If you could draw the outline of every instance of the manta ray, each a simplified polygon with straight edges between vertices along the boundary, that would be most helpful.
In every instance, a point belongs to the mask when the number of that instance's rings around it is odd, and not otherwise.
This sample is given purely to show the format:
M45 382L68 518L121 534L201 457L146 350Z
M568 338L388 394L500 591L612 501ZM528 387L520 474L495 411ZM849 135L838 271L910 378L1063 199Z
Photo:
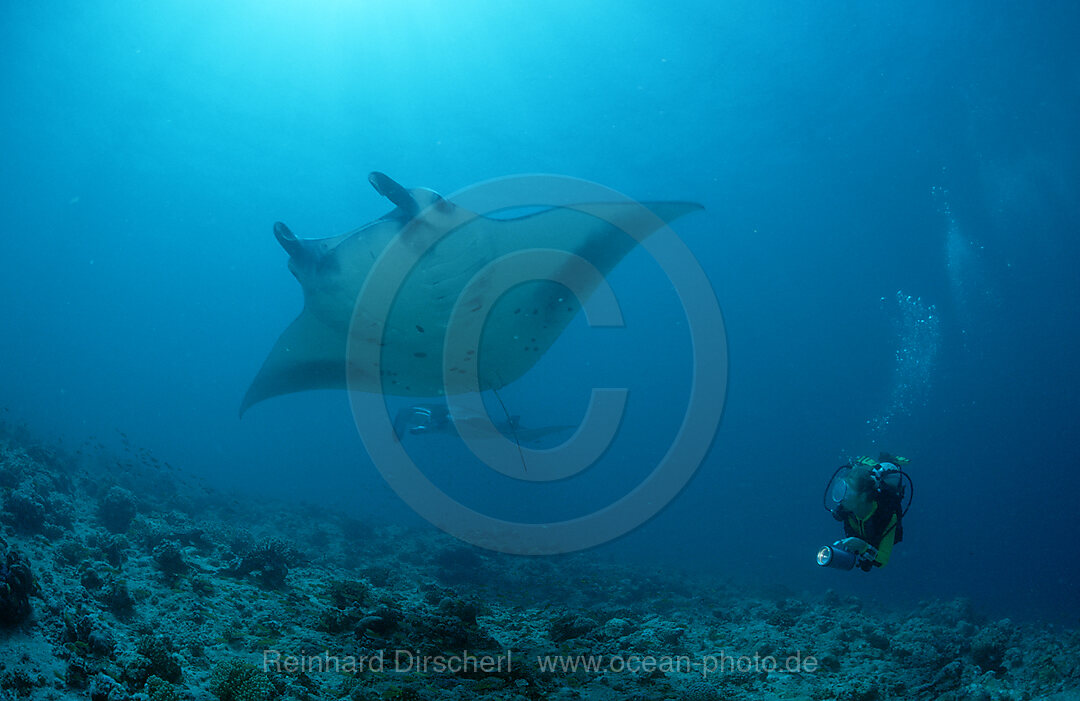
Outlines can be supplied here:
M471 423L479 424L473 434L480 439L509 435L521 444L535 443L551 435L572 431L577 426L565 425L527 427L521 424L520 415L509 416L506 420L493 424L498 433L489 433L479 416L465 409L452 410L446 404L419 404L399 409L394 420L394 432L399 441L411 435L456 434L459 428Z
M595 273L605 276L640 240L677 218L703 207L693 202L614 202L552 207L514 218L497 218L476 213L425 188L407 189L381 172L370 173L369 183L395 206L389 213L347 234L321 239L298 238L283 222L274 224L274 236L289 255L289 267L304 293L304 309L279 337L242 400L240 415L257 402L280 395L314 389L348 389L399 396L434 397L447 393L446 373L473 374L478 390L499 389L522 376L546 353L600 282ZM358 304L367 281L382 259L405 250L419 255L394 290L385 310ZM492 265L517 254L534 255L526 259L531 279L502 287ZM474 329L477 342L455 349L446 343L452 315ZM355 348L376 348L382 361L369 367L350 358ZM567 280L573 280L576 294L569 292Z

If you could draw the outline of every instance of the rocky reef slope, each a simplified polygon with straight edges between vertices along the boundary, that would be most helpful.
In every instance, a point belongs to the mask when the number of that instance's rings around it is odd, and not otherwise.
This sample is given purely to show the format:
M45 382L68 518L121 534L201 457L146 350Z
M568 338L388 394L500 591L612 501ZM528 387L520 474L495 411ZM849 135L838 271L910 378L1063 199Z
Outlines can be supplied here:
M986 620L966 601L928 601L911 610L871 613L857 598L763 595L710 579L606 563L589 554L546 559L499 556L470 548L438 533L371 524L311 507L249 500L211 491L144 454L118 461L67 453L8 430L0 439L0 699L90 698L99 701L198 699L236 701L271 699L846 699L1074 699L1080 684L1080 636L1074 631Z

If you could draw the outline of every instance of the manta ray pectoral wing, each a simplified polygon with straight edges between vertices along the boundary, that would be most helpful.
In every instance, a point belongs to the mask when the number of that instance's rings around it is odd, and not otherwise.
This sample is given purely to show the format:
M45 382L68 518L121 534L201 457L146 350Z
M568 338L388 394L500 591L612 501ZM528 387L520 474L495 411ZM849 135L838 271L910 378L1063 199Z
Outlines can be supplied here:
M573 431L578 427L569 425L559 425L555 426L547 426L527 428L517 428L514 433L520 442L527 444L534 443L539 441L546 437L560 433Z
M581 205L575 208L597 217L639 240L644 238L661 228L660 224L667 224L692 212L704 209L703 205L695 202L683 201L656 201L637 203L602 203Z
M244 397L240 409L240 416L253 405L270 397L313 389L340 389L346 386L346 351L344 335L326 325L305 309L285 330L274 345Z

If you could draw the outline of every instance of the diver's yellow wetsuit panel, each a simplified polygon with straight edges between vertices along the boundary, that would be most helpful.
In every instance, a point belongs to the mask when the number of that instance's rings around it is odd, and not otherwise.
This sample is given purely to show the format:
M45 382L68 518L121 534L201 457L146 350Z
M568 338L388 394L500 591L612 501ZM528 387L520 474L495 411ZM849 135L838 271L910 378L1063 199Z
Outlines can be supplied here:
M882 567L886 565L890 557L894 543L897 520L897 516L893 514L885 528L885 534L880 543L876 545L877 553L875 560L877 566ZM864 518L860 519L853 515L849 517L848 523L861 539L872 544L868 528L868 522L878 509L878 505L876 501Z

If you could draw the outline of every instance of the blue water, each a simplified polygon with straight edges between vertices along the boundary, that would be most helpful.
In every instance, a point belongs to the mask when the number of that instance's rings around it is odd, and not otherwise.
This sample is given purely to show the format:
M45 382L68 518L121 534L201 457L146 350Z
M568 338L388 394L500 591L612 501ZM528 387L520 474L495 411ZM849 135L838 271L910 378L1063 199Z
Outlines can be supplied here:
M725 314L731 364L725 415L709 456L682 495L643 528L601 549L612 556L714 571L719 577L816 593L830 587L889 602L967 595L992 614L1077 624L1080 611L1076 539L1078 373L1078 226L1080 54L1073 41L1080 14L1070 3L859 3L691 2L663 8L650 3L338 2L6 3L2 10L3 234L0 238L0 406L38 432L76 444L92 436L120 449L120 432L185 473L250 494L284 496L422 526L367 460L343 392L313 392L269 400L238 420L236 407L273 342L302 306L300 291L271 232L278 219L306 237L338 234L385 213L389 206L365 182L371 169L445 194L499 175L545 172L590 179L639 199L694 199L707 207L674 225L709 277ZM632 399L619 439L592 474L527 495L527 485L498 483L449 442L414 443L415 454L442 487L510 519L564 518L609 503L645 476L672 440L688 396L690 352L680 302L655 260L636 250L610 276L628 320L626 329L590 329L580 317L529 375L502 391L510 410L531 426L579 421L591 386L631 386ZM818 570L812 553L840 529L819 506L826 479L842 458L882 450L910 456L915 500L891 564L869 575Z

